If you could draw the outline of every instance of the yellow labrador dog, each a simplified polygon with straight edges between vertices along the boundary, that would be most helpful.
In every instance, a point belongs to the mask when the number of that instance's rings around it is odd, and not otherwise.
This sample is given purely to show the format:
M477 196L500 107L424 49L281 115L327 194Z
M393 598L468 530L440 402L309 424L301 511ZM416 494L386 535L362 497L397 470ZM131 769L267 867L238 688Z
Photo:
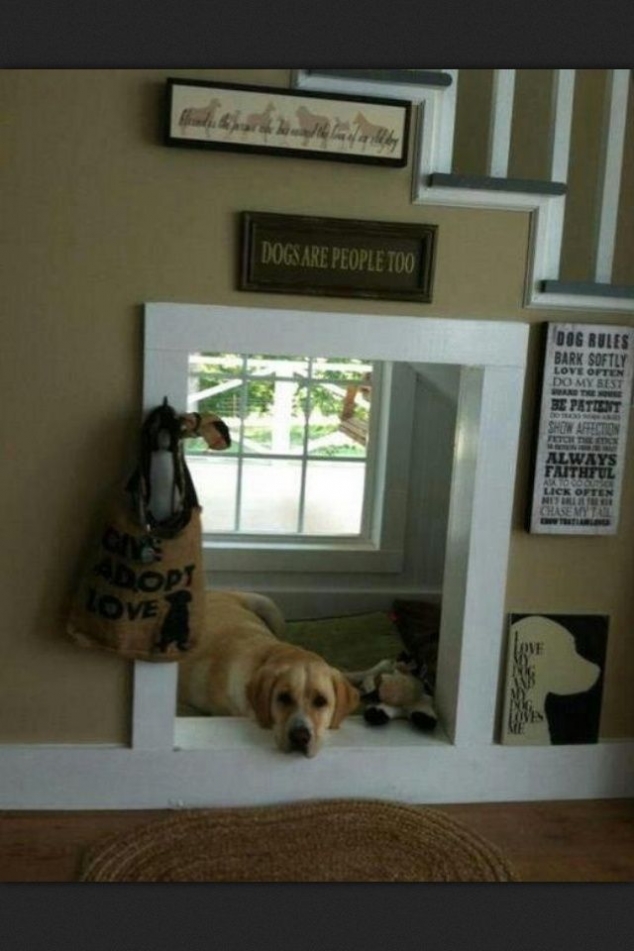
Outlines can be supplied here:
M206 615L204 628L197 644L179 663L178 701L205 713L254 717L262 727L272 728L277 745L284 752L298 751L311 758L319 751L326 729L337 729L344 718L355 709L359 701L359 693L340 672L315 653L279 640L276 635L283 632L284 620L276 605L262 594L207 591L206 596Z

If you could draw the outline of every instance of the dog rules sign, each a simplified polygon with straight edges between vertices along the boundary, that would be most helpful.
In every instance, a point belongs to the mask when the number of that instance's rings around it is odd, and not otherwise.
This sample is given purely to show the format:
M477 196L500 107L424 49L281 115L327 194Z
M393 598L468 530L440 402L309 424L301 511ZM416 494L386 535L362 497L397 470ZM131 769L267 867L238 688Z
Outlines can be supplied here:
M632 389L634 346L634 329L622 326L547 323L539 428L537 439L530 531L537 533L566 534L615 534L618 526L620 496Z

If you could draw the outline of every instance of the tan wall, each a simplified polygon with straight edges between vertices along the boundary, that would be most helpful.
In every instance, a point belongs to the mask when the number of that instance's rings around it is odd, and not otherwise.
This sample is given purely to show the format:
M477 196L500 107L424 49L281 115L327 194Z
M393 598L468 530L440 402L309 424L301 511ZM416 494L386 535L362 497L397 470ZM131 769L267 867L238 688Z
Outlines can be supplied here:
M410 314L539 322L563 315L524 310L521 305L529 221L523 213L413 207L410 201L411 171L274 157L164 148L160 141L160 106L166 71L6 71L0 73L2 128L3 346L0 352L5 463L0 477L3 505L0 742L118 742L127 739L130 675L126 662L82 651L66 642L62 627L66 603L102 496L126 471L139 417L141 385L141 304L150 300ZM433 305L246 294L235 290L237 251L236 214L243 209L439 224L439 253ZM602 733L608 737L634 734L634 639L630 631L634 586L634 484L631 457L625 475L621 532L614 538L572 540L528 536L520 526L527 491L536 353L531 355L509 576L508 608L516 610L608 612L612 617ZM188 70L186 76L288 87L287 70ZM612 315L573 314L565 319L615 321Z

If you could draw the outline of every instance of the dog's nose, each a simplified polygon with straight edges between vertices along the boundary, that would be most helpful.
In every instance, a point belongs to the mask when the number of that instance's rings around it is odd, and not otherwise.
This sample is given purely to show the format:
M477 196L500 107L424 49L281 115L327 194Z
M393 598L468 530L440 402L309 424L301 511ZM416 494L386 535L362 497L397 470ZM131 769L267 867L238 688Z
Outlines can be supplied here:
M289 738L292 750L295 750L305 752L311 738L310 730L305 725L301 725L293 728L289 733Z

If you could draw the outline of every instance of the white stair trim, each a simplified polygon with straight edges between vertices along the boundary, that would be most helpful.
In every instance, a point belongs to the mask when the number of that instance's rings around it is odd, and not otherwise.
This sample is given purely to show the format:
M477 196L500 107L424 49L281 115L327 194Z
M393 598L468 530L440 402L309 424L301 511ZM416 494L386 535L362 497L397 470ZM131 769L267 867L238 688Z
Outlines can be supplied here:
M419 120L415 140L412 198L413 204L529 211L531 215L531 236L523 302L525 307L573 310L634 311L632 296L546 293L542 289L543 282L559 280L566 201L565 196L551 196L532 193L521 195L516 191L487 187L481 189L434 186L430 179L435 173L451 174L454 139L459 70L445 69L452 78L451 85L443 88L405 86L383 82L371 83L344 78L302 77L303 70L294 71L294 81L304 88L342 93L372 94L408 99L418 105ZM627 105L631 79L629 69L608 70L596 230L595 283L609 283L612 277ZM516 70L495 69L494 74L487 164L488 176L498 180L508 175ZM550 182L566 182L568 175L576 69L555 69L553 73L551 103Z
M606 99L604 109L604 124L602 138L599 178L597 224L595 244L595 281L608 283L612 280L613 264L616 238L627 112L630 77L630 69L614 69L609 71L606 85Z
M494 73L492 95L492 102L487 159L488 174L493 177L507 177L510 153L516 74L516 69L495 69Z
M554 72L551 100L551 136L549 145L550 155L550 181L567 182L568 178L575 81L575 69L561 69ZM543 238L545 244L543 259L540 263L539 277L544 280L556 279L560 272L560 266L565 210L565 197L557 201L550 202L548 227Z

